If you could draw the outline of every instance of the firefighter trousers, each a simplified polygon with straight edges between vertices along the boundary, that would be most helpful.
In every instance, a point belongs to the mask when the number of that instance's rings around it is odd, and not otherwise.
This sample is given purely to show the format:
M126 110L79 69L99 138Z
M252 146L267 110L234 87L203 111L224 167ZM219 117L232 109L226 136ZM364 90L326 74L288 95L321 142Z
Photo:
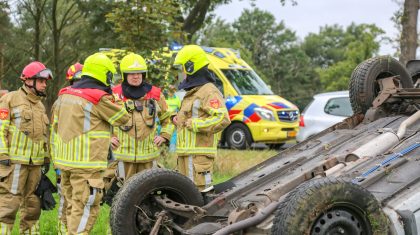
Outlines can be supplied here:
M177 163L177 167L179 172L184 175L190 178L195 184L200 191L210 186L212 182L213 166L214 158L209 156L201 155L187 155L185 156L178 156Z
M157 161L155 160L150 160L152 161L140 163L128 162L119 161L117 171L118 169L118 177L125 180L129 178L135 174L145 170L157 167Z
M39 223L38 221L41 213L40 204L40 199L34 193L41 179L41 166L16 164L13 163L9 166L0 165L0 234L7 234L11 231L16 218L16 214L19 209L21 213L20 218L20 227L19 225L20 234L39 234Z
M104 184L102 171L90 171L86 170L86 173L80 173L80 169L74 170L61 170L61 182L62 192L67 203L66 214L67 226L68 235L81 234L89 234L99 214L101 200L103 196Z

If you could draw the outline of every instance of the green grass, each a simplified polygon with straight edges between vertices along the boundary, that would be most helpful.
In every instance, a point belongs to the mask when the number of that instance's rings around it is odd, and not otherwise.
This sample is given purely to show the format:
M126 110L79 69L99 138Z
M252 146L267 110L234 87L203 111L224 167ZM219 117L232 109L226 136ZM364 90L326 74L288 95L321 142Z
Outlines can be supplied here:
M220 183L225 181L245 170L275 155L276 151L264 150L254 150L244 151L220 149L214 163L214 184ZM42 211L40 223L41 234L57 234L58 208L59 199L57 194L55 194L57 205L55 209L51 211ZM109 206L103 204L98 218L92 231L91 234L106 234L109 221ZM159 163L167 168L172 169L176 169L176 156L173 154L161 154L163 155L161 159L159 159ZM19 218L18 216L12 234L17 235L19 234L18 225ZM48 174L48 175L52 182L55 182L55 172L51 169Z

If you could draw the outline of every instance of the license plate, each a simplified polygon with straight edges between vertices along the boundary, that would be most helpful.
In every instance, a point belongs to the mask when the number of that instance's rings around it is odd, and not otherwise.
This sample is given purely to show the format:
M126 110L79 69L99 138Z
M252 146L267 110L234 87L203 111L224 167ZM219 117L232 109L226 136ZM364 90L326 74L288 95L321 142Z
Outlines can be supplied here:
M288 139L289 138L293 138L296 137L297 132L295 131L288 131L287 134Z

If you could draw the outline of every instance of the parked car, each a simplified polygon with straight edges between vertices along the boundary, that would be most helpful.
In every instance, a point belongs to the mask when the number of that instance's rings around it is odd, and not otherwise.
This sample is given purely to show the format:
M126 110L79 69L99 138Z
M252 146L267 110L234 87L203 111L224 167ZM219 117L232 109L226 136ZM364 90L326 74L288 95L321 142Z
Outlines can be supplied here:
M349 96L349 91L339 91L335 92L331 92L318 94L314 96L312 101L308 104L302 113L300 117L300 129L296 138L298 142L301 142L311 136L312 136L333 125L340 122L346 118L352 116L353 112L351 106Z

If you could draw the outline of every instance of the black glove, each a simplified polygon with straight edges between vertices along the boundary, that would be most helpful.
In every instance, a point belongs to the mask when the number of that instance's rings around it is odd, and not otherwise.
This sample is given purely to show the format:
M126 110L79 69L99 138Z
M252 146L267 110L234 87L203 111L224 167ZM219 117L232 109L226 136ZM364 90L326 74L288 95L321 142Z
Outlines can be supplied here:
M50 168L50 162L44 162L43 166L42 167L42 172L44 175L47 174Z
M110 188L107 190L106 191L102 199L102 204L105 203L109 205L110 206L112 206L112 202L114 197L122 186L117 179L114 179Z
M41 209L44 210L53 210L55 208L56 202L52 194L51 190L47 189L49 190L44 191L44 192L41 198Z
M10 166L11 164L10 159L5 159L7 160L0 160L0 164L6 166Z
M57 188L55 187L47 176L43 174L41 177L41 180L35 192L35 196L36 195L40 198L41 202L41 209L46 210L53 210L56 204L55 200L53 197L52 193L56 193L57 192Z

